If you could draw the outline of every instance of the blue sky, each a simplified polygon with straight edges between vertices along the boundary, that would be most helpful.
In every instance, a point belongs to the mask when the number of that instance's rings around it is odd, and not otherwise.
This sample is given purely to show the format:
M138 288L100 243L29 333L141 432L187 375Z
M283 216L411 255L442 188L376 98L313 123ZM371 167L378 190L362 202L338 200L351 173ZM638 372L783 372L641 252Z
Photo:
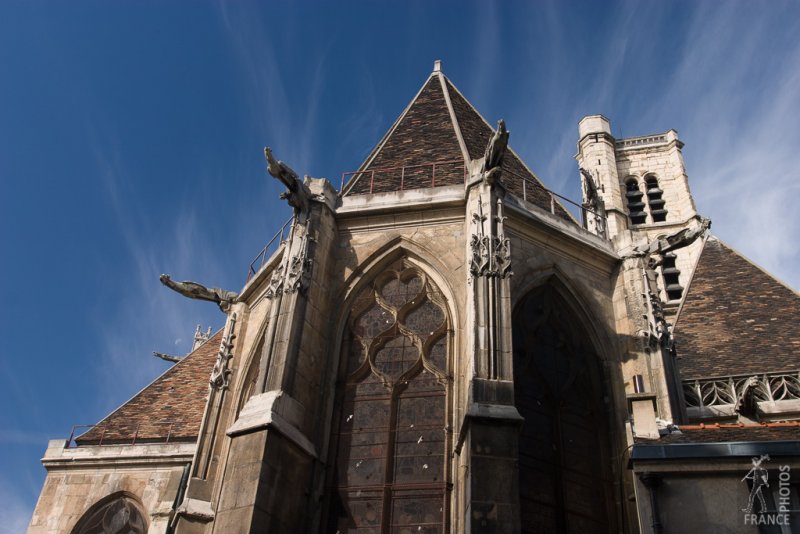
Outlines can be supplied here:
M443 71L490 122L505 117L514 148L552 190L579 198L575 148L579 118L600 112L610 118L615 136L632 136L678 129L698 211L712 218L716 235L792 286L800 288L798 139L800 134L800 5L796 2L391 2L293 2L268 8L255 2L8 2L0 4L0 242L2 246L0 384L0 531L20 532L28 522L45 474L39 462L49 439L67 437L73 424L94 423L168 368L150 352L186 353L196 323L220 328L224 316L211 304L184 300L158 284L160 272L238 291L250 261L291 213L277 197L282 188L265 174L261 147L268 145L298 172L339 181L342 172L354 170L424 82L436 58L443 60Z

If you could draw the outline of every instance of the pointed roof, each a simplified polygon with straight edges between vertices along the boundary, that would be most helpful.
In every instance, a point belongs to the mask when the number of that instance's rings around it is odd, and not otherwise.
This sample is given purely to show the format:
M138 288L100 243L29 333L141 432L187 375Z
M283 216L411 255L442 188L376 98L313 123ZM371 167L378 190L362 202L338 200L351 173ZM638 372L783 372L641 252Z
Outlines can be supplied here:
M209 379L223 334L221 329L216 334L162 374L131 399L108 415L93 428L74 440L80 445L131 443L135 435L136 442L153 442L193 440L197 438L209 388Z
M678 365L683 379L789 371L797 370L800 366L800 295L782 283L716 238L712 236L705 242L674 327L678 356Z
M471 160L483 157L485 149L494 130L441 71L438 61L435 68L417 94L359 168L345 188L345 194L364 194L465 184L465 172ZM545 210L551 211L551 197L542 183L510 147L503 161L503 183L509 191ZM556 199L552 205L557 216L574 223L574 219Z

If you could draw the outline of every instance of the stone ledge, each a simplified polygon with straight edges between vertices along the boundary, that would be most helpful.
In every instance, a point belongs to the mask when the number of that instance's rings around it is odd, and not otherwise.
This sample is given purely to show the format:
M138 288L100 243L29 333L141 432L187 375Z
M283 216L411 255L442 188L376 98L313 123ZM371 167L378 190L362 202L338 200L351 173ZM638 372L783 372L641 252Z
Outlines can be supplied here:
M317 455L313 443L297 428L296 423L302 419L302 406L285 392L277 390L267 392L251 397L242 409L238 418L226 432L228 436L233 437L269 428L274 429L297 445L310 456L316 459Z

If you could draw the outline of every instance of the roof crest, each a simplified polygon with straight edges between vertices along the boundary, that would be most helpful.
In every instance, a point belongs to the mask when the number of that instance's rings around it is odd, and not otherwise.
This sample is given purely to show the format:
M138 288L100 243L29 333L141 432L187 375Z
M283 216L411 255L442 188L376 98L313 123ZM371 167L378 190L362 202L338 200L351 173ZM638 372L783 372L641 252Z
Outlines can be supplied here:
M465 163L466 168L468 168L471 160L454 110L447 85L446 81L449 81L439 69L433 72L438 74L439 79L449 114Z

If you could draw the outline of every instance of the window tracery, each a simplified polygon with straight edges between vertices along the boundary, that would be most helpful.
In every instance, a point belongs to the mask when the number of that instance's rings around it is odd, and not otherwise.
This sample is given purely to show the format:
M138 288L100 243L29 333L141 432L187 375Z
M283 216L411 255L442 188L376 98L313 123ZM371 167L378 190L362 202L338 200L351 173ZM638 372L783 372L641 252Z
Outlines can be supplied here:
M336 445L335 469L330 494L335 495L330 508L329 526L332 532L446 532L448 467L445 453L449 443L446 418L447 388L449 381L449 325L443 296L426 275L402 259L380 274L371 285L361 291L351 307L343 344L346 357L343 361L344 373L334 430Z
M143 513L136 502L132 499L124 495L112 499L96 508L90 510L79 522L73 530L73 534L144 534L147 530L147 525Z

